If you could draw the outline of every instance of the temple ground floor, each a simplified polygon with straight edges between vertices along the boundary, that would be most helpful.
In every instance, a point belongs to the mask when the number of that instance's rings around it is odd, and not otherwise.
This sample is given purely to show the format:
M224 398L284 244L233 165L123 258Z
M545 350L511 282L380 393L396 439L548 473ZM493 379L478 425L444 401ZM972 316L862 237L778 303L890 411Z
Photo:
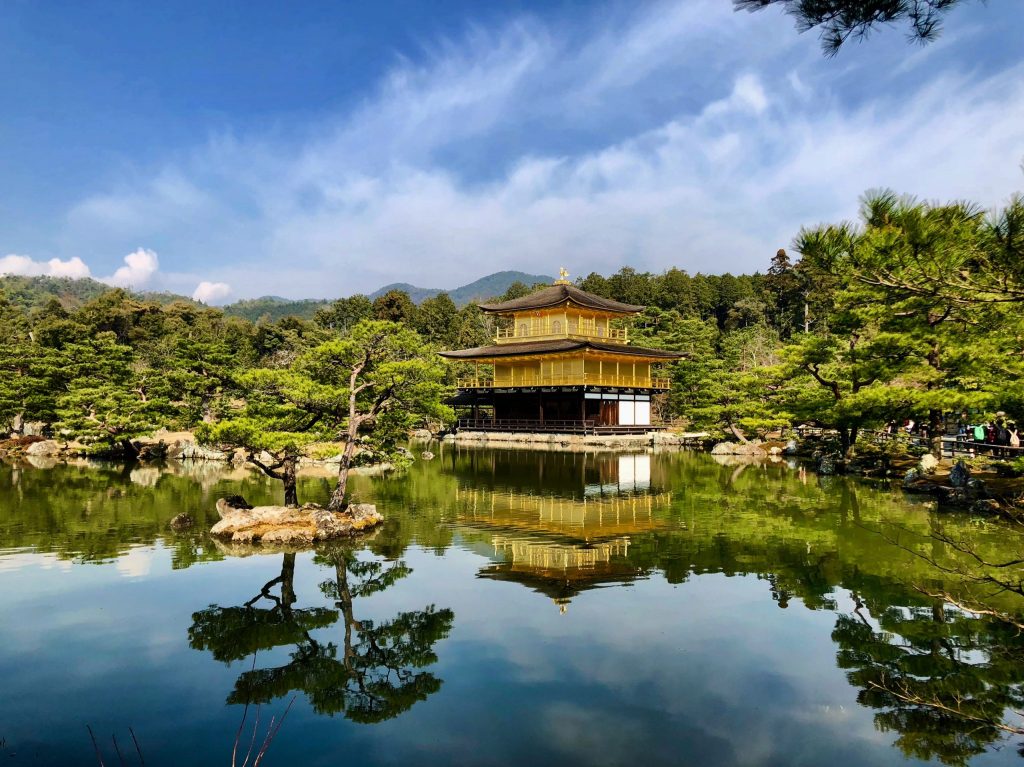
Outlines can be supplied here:
M651 407L654 390L578 386L574 387L528 387L501 389L464 389L449 402L457 409L459 430L553 432L573 434L616 434L645 433L660 427L653 425Z

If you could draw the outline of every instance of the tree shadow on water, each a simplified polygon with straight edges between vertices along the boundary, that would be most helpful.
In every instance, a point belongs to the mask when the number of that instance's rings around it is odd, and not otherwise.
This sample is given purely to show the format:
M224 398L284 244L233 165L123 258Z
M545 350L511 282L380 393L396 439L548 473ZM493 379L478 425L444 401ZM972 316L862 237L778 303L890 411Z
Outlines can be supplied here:
M838 647L837 662L858 691L857 702L876 711L875 724L880 731L896 733L896 745L906 756L926 760L935 759L947 765L966 765L974 757L997 745L1006 736L1024 734L1017 712L1024 710L1024 637L1013 623L986 615L974 614L925 597L915 604L900 607L887 600L856 597L857 607L853 614L838 616L832 636ZM860 610L867 606L876 620L870 622Z
M231 704L263 704L293 692L303 694L317 713L333 716L339 713L358 723L375 723L396 717L440 689L443 681L425 669L437 661L433 646L450 633L455 613L430 605L421 610L401 612L389 620L377 621L356 618L357 602L384 590L412 572L403 561L360 560L351 546L336 544L319 550L314 561L333 570L333 576L319 586L324 595L334 603L334 609L326 607L295 608L297 599L294 588L295 553L284 554L280 574L261 588L259 593L243 605L226 607L213 605L194 614L188 637L193 649L209 651L219 661L229 663L271 648L292 646L288 664L245 671L238 678L226 701ZM340 623L341 634L325 641L318 632Z

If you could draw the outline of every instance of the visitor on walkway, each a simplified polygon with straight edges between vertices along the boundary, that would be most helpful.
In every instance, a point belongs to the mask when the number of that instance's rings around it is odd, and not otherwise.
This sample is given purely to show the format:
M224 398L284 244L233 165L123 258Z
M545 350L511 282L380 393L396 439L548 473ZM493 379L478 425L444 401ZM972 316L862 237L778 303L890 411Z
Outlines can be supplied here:
M1010 447L1010 434L1006 426L1004 421L1000 419L996 423L996 431L995 438L996 444L1000 447L994 452L998 457L1006 456L1008 452L1004 448Z
M996 425L992 422L988 422L985 427L985 442L990 445L995 445L997 442L997 432Z
M1016 423L1010 423L1008 427L1009 435L1009 445L1014 448L1018 448L1021 446L1021 442Z

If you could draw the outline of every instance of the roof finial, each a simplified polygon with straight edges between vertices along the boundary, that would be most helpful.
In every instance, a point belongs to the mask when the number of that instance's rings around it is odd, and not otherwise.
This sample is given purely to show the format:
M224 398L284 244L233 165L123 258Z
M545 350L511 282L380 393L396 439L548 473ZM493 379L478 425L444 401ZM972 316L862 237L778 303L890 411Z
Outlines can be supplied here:
M570 285L571 283L568 279L569 273L567 269L563 267L560 267L559 272L559 279L555 280L553 284L558 285Z

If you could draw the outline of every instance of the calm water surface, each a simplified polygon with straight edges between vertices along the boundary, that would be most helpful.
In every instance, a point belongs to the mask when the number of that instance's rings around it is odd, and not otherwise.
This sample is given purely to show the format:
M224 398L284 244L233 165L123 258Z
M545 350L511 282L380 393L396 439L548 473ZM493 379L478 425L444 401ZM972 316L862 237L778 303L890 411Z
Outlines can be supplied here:
M367 541L304 552L258 553L219 546L203 533L215 520L215 498L238 492L255 504L279 500L279 486L243 469L0 466L0 757L5 765L97 765L86 725L94 731L107 764L118 764L111 737L132 757L131 727L149 765L228 765L246 701L250 701L244 751L258 704L261 731L295 699L266 759L266 765L479 764L881 765L919 762L986 765L1020 763L1017 744L992 730L891 700L872 686L882 671L916 684L958 684L997 707L1020 705L1024 639L992 622L943 608L921 592L954 585L915 551L939 562L953 556L929 535L940 528L996 557L1009 533L992 521L941 514L884 486L803 475L783 463L760 466L722 465L704 454L610 455L435 449L439 457L397 477L357 479L359 500L376 502L388 521ZM300 486L302 500L326 501L329 478L307 476ZM167 529L171 517L184 510L198 518L200 531L178 536Z

